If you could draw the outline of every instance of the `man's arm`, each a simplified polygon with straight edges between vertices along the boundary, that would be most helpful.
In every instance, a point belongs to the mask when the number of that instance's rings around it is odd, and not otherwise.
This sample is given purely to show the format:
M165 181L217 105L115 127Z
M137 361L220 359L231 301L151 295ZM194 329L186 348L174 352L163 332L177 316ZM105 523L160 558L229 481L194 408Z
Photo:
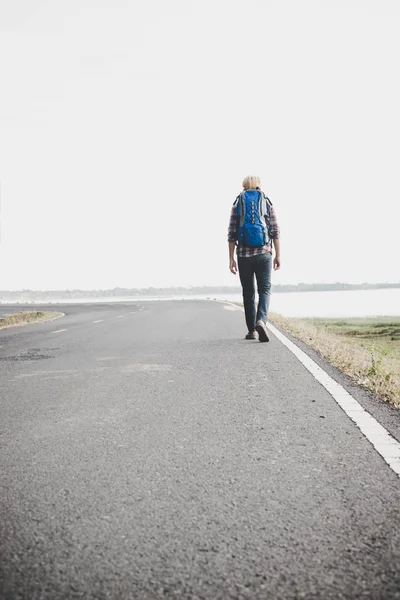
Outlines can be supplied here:
M280 238L276 238L272 240L273 242L274 247L275 251L275 255L273 263L273 267L275 271L280 269Z
M274 270L278 270L281 266L280 257L280 231L277 220L275 211L271 203L269 206L269 233L272 240L275 252L275 258L274 256L273 266Z
M235 260L235 254L234 256L236 244L235 242L229 242L229 265L230 271L234 274L238 273L237 272L237 264Z
M228 230L229 259L229 268L232 273L235 274L237 273L237 265L235 259L235 251L237 236L237 200L233 206L231 212Z

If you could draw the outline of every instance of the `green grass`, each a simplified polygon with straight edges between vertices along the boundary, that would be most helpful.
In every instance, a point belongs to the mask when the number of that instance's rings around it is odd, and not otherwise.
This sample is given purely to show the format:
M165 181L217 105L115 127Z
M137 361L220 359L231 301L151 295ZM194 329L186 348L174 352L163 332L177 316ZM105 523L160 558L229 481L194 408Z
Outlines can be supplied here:
M387 356L400 360L400 317L375 317L373 318L331 319L304 319L304 321L309 322L318 327L321 327L334 334L346 338L351 338L362 346L368 349L373 349L378 352Z
M386 317L339 319L306 318L302 319L287 318L276 314L271 314L269 319L279 327L289 332L316 350L333 364L351 377L361 386L375 393L378 397L400 406L400 317Z
M19 312L12 314L0 319L0 328L12 327L40 321L45 321L62 316L62 313L50 312L29 312L19 311Z

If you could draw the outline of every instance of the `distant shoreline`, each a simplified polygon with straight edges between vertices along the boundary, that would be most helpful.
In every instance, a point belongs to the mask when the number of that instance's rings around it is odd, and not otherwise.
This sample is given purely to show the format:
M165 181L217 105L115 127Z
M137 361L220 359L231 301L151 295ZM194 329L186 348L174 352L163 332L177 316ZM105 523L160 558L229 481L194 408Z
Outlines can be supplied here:
M184 297L208 296L228 294L241 294L241 287L215 286L201 286L188 288L181 287L167 288L116 288L108 290L83 290L79 289L39 291L26 289L17 291L0 291L0 304L11 303L39 303L55 301L80 301L84 300L101 301L110 301L114 299L137 300L148 298L163 299L186 296ZM369 283L357 284L336 283L332 284L307 284L303 283L282 285L272 285L273 294L280 293L338 291L373 290L390 289L400 289L400 282L398 283L385 283L373 284Z

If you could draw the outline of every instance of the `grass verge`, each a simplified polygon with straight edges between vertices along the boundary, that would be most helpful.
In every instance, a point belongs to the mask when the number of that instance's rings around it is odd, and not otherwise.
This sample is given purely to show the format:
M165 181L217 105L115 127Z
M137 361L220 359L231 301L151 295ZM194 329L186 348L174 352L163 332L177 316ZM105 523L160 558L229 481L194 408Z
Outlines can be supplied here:
M270 314L270 321L278 327L289 332L294 336L311 347L349 376L362 387L369 390L379 397L400 407L400 317L387 317L340 319L313 319L305 318L299 319L284 317L277 314Z
M0 329L10 327L23 325L31 323L52 320L59 317L63 316L63 313L53 312L29 312L19 311L19 312L0 318Z

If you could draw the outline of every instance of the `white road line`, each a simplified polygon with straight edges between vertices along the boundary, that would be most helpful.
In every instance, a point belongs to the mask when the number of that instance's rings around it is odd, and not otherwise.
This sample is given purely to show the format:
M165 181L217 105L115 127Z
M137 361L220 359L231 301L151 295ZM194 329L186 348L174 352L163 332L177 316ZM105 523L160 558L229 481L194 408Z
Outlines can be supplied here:
M115 318L122 318L126 315L120 315Z
M96 320L92 322L94 323L99 323L104 321L102 318L101 320Z
M394 472L400 477L400 443L369 413L362 407L360 403L347 392L343 387L327 374L320 366L283 334L270 323L268 323L268 328L299 360L321 385L328 391L337 403L350 418L358 427L364 435ZM238 306L226 301L224 303L233 306Z
M354 422L377 451L397 475L400 476L400 443L370 414L338 383L325 372L321 367L284 335L269 323L268 328L300 361L314 377L331 395L337 403Z
M50 333L54 333L52 334L63 332L68 330L66 329L59 329L61 330L57 330Z

